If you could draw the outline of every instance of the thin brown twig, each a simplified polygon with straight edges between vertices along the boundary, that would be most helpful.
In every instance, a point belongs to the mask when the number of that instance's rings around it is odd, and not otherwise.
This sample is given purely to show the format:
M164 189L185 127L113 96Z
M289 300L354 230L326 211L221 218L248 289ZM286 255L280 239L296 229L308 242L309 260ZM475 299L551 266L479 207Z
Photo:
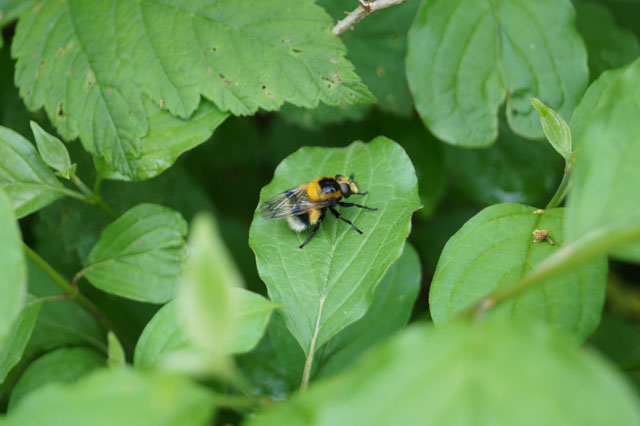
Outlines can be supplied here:
M375 11L406 2L407 0L360 0L358 7L351 12L343 19L339 21L332 29L332 33L337 36L345 32L349 29L353 29L354 26Z

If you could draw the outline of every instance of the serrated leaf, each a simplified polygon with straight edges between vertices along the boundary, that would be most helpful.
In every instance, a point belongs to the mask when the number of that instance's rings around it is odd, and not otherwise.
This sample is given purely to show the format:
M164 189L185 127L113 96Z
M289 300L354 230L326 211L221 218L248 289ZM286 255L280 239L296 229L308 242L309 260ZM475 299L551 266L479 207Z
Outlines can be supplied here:
M45 354L31 363L23 373L13 389L11 393L8 411L12 411L16 406L16 404L31 392L41 387L50 383L73 383L89 373L99 368L104 367L105 361L103 357L93 350L79 347L77 348L61 348Z
M193 347L186 333L176 310L176 304L172 301L161 308L146 326L137 343L134 358L134 365L139 368L146 368L159 361L161 357L173 352ZM269 317L275 306L264 297L241 288L236 288L231 291L235 301L236 312L233 313L233 332L230 337L230 341L225 344L231 354L243 353L252 349L258 342L264 333Z
M543 205L550 199L560 180L563 168L563 161L548 144L538 141L528 141L514 134L501 118L500 133L495 143L486 149L469 149L444 145L446 168L453 180L468 199L482 206L505 202L515 202L524 204Z
M565 160L567 164L571 164L572 144L571 132L567 123L560 115L536 98L532 98L531 102L538 113L544 134L549 142L554 148Z
M163 425L170 426L200 426L210 420L213 411L212 398L208 391L182 378L175 376L149 376L128 368L119 368L99 371L73 384L54 383L36 390L24 398L6 418L7 426L23 426L37 424L42 426L55 425L82 426L80 425L106 426L115 424L145 426Z
M524 0L496 0L488 1L466 0L438 0L423 2L409 32L407 60L407 76L417 109L426 126L439 138L452 144L473 147L488 146L496 139L498 132L497 108L506 100L509 124L517 134L531 138L542 137L542 132L529 98L536 96L564 117L569 117L583 92L588 80L587 56L584 45L574 26L575 14L569 0L548 0L532 2Z
M271 300L286 307L282 312L287 326L308 355L348 325L363 316L370 304L373 290L390 265L400 256L405 239L409 232L411 214L420 207L414 168L403 149L394 142L381 136L368 143L356 142L345 148L327 148L305 147L286 158L276 169L273 180L261 190L260 202L285 190L320 176L347 175L353 173L361 191L369 190L369 195L362 197L354 196L353 201L378 208L377 211L341 208L342 213L365 233L360 235L344 223L328 216L315 237L301 251L298 247L306 237L306 233L296 233L289 229L285 221L270 221L256 215L250 229L250 245L256 255L258 271L267 286Z
M0 186L7 194L11 200L16 216L20 218L40 209L63 195L68 191L58 180L54 174L40 157L32 144L18 133L4 127L0 126Z
M11 331L11 325L19 315L27 294L27 274L26 265L23 253L21 233L11 206L11 201L0 187L0 272L0 325L0 348Z
M592 79L596 78L605 70L617 68L627 64L640 56L640 44L637 36L631 32L621 27L617 24L611 11L606 6L594 2L574 1L577 15L577 27L587 47L589 64Z
M145 106L149 121L149 132L140 139L140 156L132 161L133 173L128 175L111 167L102 157L94 157L96 167L100 175L106 178L126 180L143 180L151 178L161 173L173 165L178 157L183 153L193 148L209 139L215 129L228 117L228 113L223 113L211 102L203 99L188 120L173 116L147 100Z
M486 208L471 219L455 234L448 241L442 253L434 275L429 294L430 311L435 324L444 324L461 311L495 290L521 277L543 260L557 252L564 245L563 224L563 209L546 210L543 214L534 214L536 208L517 204L500 204ZM496 307L494 314L508 319L537 320L568 333L580 340L585 340L598 324L604 302L607 272L606 257L597 257L590 262L548 279L539 285L505 301ZM534 242L533 230L546 230L554 245L547 240Z
M126 362L125 354L122 345L115 334L110 330L107 335L108 347L108 354L107 365L112 368L124 366Z
M139 204L126 212L103 231L100 238L87 257L83 274L94 286L106 292L139 301L154 303L163 303L173 298L184 252L184 237L187 231L187 224L180 214L168 208L152 204Z
M272 110L279 108L285 101L305 107L316 107L320 101L333 105L375 100L370 92L361 82L344 56L345 49L341 41L329 32L332 21L321 8L309 0L287 0L269 3L258 0L246 0L240 9L233 0L211 2L206 0L176 2L148 0L133 2L71 0L66 2L46 2L21 16L13 43L13 54L17 61L16 82L27 105L32 109L43 107L59 132L67 141L79 136L86 149L106 163L113 170L129 177L136 176L135 163L141 154L141 138L147 133L149 122L143 103L144 95L174 115L187 119L197 109L201 95L213 101L220 110L240 114L251 114L259 109ZM49 40L44 47L40 41L44 39Z
M60 173L61 176L70 180L70 174L75 173L75 165L72 166L66 146L56 137L47 132L35 122L31 120L30 124L40 156L48 165Z
M368 357L347 373L319 383L287 402L266 410L247 422L247 426L303 425L334 426L360 424L372 426L398 424L433 426L473 424L477 426L511 425L532 426L540 425L557 426L575 425L596 426L607 424L630 426L640 424L640 400L620 375L594 352L581 350L568 340L551 334L548 330L518 323L489 321L478 324L453 324L439 329L424 325L413 328L387 344L373 350Z
M408 243L404 247L403 254L391 266L374 291L372 304L367 312L363 317L340 332L326 344L319 362L318 377L325 377L336 373L348 367L361 356L365 351L404 327L407 323L420 288L421 276L420 262L416 250Z
M29 340L39 312L42 302L34 301L30 298L30 302L25 305L20 312L19 316L11 324L9 333L0 344L0 384L4 381L12 367L16 365L21 360L23 352Z
M640 101L640 58L625 69L610 76L608 87L601 94L597 107L591 115L581 135L579 156L567 205L566 227L568 240L575 240L588 234L606 234L616 229L620 232L635 229L636 241L638 237L638 224L640 219L640 171L637 166L640 162ZM640 243L636 242L614 250L614 255L640 263Z

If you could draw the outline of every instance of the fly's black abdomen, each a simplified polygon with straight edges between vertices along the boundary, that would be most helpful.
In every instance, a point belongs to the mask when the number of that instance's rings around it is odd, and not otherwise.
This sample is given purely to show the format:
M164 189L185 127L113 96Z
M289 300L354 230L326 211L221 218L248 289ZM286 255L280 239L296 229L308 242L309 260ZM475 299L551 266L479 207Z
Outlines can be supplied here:
M335 179L331 178L327 178L320 180L318 183L321 188L323 194L328 194L336 192L340 190L339 184Z

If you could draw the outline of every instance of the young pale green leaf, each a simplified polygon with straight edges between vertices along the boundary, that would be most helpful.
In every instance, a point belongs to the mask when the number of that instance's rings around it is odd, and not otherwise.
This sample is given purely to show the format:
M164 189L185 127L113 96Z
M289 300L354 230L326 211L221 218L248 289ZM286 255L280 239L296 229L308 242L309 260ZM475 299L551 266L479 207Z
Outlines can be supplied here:
M131 160L132 173L126 174L114 168L102 157L95 157L94 160L100 175L106 178L126 180L144 180L156 176L170 167L181 154L208 140L216 128L228 117L228 113L223 113L211 102L203 99L188 120L173 116L169 113L159 108L147 99L144 104L149 121L149 132L140 139L140 150L139 157Z
M436 324L444 324L458 313L498 288L519 278L546 258L552 255L562 247L565 239L563 235L563 209L550 209L541 214L534 214L535 208L517 204L500 204L486 208L471 219L448 241L441 255L431 285L429 297L431 315ZM512 319L538 320L569 333L580 340L585 340L598 324L604 302L607 272L606 258L598 257L593 261L552 277L535 287L500 304L492 314ZM547 240L534 242L533 230L545 230L553 243Z
M45 385L52 383L74 383L89 373L105 365L104 357L93 350L78 347L76 348L60 348L44 355L32 362L22 374L11 393L8 410L12 411L20 400L33 391Z
M30 121L30 125L33 133L40 156L49 166L58 171L60 176L69 179L71 175L75 173L75 164L72 165L66 146L56 137L47 132L34 121Z
M42 426L56 425L79 426L90 425L95 426L124 425L151 426L157 425L174 426L200 426L206 424L211 419L213 408L211 395L206 390L183 378L175 376L156 376L146 375L129 368L100 370L73 384L54 383L31 392L8 414L6 426L24 426L36 424Z
M619 26L609 8L602 4L583 1L574 1L577 15L577 27L587 47L589 67L592 79L597 78L604 71L620 67L629 63L640 55L640 43L637 36L630 31Z
M444 144L446 168L452 179L468 199L482 206L506 202L512 202L536 205L544 205L550 199L560 180L563 168L563 161L549 144L526 140L516 135L508 126L505 119L500 118L500 133L495 143L484 149L468 149Z
M233 289L243 287L243 280L223 242L213 217L209 215L199 215L194 218L189 237L189 254L182 267L176 299L176 307L179 320L183 324L185 333L197 349L209 354L212 359L223 359L230 351L235 322L233 313L238 312L238 302L233 296Z
M149 322L143 331L137 343L134 358L134 365L142 369L155 363L163 356L169 353L193 347L182 325L176 309L176 304L172 301L160 309ZM232 293L236 310L233 314L233 332L230 337L228 344L224 344L232 354L247 352L255 346L263 335L271 313L276 306L263 297L241 288L233 288Z
M572 161L571 157L572 151L572 141L570 128L564 119L560 115L550 108L537 98L531 98L531 103L538 113L544 134L549 142L553 147L565 160L569 165Z
M529 101L530 97L538 97L564 117L570 116L588 82L587 56L584 45L575 28L575 14L570 0L547 0L531 2L527 0L496 0L488 1L466 0L436 0L423 2L409 32L407 60L407 76L417 109L425 125L439 138L452 144L473 147L487 146L496 139L498 132L497 108L507 99L507 117L511 127L517 134L527 137L541 137L542 133L538 119Z
M374 292L372 305L363 317L343 330L330 340L321 351L322 356L319 361L318 377L331 375L344 369L350 365L363 354L366 350L404 327L407 323L420 288L421 276L420 260L413 246L407 243L404 248L403 254L393 263L377 286Z
M391 264L400 256L405 239L409 233L411 214L420 207L415 171L407 155L399 145L385 137L379 137L368 143L356 142L345 148L304 147L288 157L277 167L273 180L261 191L261 202L285 190L320 176L349 175L353 173L361 191L370 191L366 196L353 195L348 201L364 204L379 210L371 211L355 208L338 208L346 218L353 222L364 234L360 235L347 224L328 215L316 235L303 250L298 248L309 232L297 233L288 228L286 221L269 221L255 214L250 231L250 245L255 253L259 274L266 284L272 301L285 306L282 313L289 328L307 354L311 353L344 328L364 315L370 304L373 290Z
M11 200L16 216L20 218L40 209L69 192L58 180L51 170L38 154L33 144L17 133L0 125L0 186L7 194Z
M22 241L19 227L12 209L11 202L4 191L0 187L0 272L0 326L0 346L11 331L11 325L19 315L25 300L27 292L27 272L22 247Z
M608 425L630 426L640 424L640 402L636 394L614 368L593 352L579 349L573 342L550 333L549 329L509 322L486 321L479 324L453 324L440 328L423 325L412 328L387 344L372 350L364 360L347 373L319 383L290 401L267 410L248 422L247 426L303 425L328 426L353 425L412 425L430 426L473 424L477 426L513 425L525 426Z
M168 208L152 204L141 204L130 209L105 229L88 256L82 273L93 285L107 292L135 300L153 303L163 303L173 298L184 253L184 237L187 232L187 224L180 214Z
M635 228L635 236L639 235L640 197L640 170L637 166L640 162L640 95L640 58L625 69L614 74L607 87L601 94L597 107L592 114L581 135L579 156L567 205L567 213L565 225L567 229L567 240L574 240L591 233L607 234L610 230L627 228L630 233ZM615 255L629 260L640 261L640 243L636 242L613 251Z
M115 334L110 330L107 335L108 347L108 354L107 365L112 368L124 366L126 362L126 358L124 350L120 342Z
M28 342L35 324L42 303L37 301L31 301L25 305L17 318L11 325L10 333L0 343L0 384L4 381L11 368L17 364L21 360L23 352Z
M13 55L17 59L16 82L27 105L32 109L43 107L61 135L68 141L79 136L85 148L106 163L110 169L129 177L137 175L135 160L141 156L141 139L149 129L149 116L143 105L144 95L173 115L187 120L198 107L201 96L213 101L220 110L242 115L252 114L259 109L276 110L286 101L300 106L315 107L320 101L333 105L375 100L346 59L344 44L329 31L333 22L323 9L310 0L283 0L273 3L260 0L246 0L239 10L235 0L216 1L200 0L179 2L148 0L133 2L70 0L66 2L45 2L22 14L13 43ZM104 22L119 23L106 31Z

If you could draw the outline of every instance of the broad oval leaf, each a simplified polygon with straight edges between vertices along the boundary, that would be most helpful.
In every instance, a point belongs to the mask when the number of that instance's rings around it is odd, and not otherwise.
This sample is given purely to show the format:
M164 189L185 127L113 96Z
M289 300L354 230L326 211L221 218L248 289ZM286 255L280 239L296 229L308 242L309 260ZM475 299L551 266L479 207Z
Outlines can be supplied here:
M0 126L0 188L4 189L11 200L16 216L20 218L38 210L56 200L68 191L58 180L46 164L40 157L34 146L21 135L7 128Z
M274 406L247 422L247 426L303 425L328 426L353 425L407 425L440 426L472 424L476 426L512 425L527 426L559 426L574 425L599 426L607 424L627 426L640 424L640 399L615 369L594 352L580 349L572 342L551 333L548 329L508 322L486 321L480 324L453 324L440 328L423 325L411 329L392 341L371 351L366 359L348 372L317 384L285 403Z
M66 425L73 426L88 425L103 426L119 424L124 425L151 426L162 424L168 426L202 426L210 419L213 409L211 396L206 390L183 378L175 376L154 376L146 375L129 368L100 370L73 384L54 383L36 390L25 397L6 417L6 426L23 426L37 424L43 426Z
M361 191L370 191L365 197L353 196L347 200L375 207L378 211L367 211L356 208L339 208L344 215L365 233L361 236L345 223L334 218L329 214L314 238L301 251L298 247L305 239L307 232L297 233L288 228L286 221L269 221L256 214L251 226L249 243L255 254L259 274L267 286L271 300L286 307L282 312L287 326L308 355L348 325L364 315L371 302L373 290L391 264L400 256L405 239L409 233L411 214L420 207L415 171L407 155L399 145L385 137L379 137L368 143L356 142L345 148L304 147L282 161L275 171L274 178L261 192L261 202L287 189L320 176L349 175L353 173Z
M141 368L146 368L159 361L161 357L173 352L191 348L192 344L186 333L176 310L176 305L173 300L161 308L149 322L143 331L137 343L134 355L134 366ZM235 354L247 352L255 346L263 335L271 313L276 306L260 295L241 288L235 288L232 292L235 301L234 305L236 310L233 314L233 331L227 346L230 353Z
M603 76L606 87L600 94L599 99L581 134L579 143L580 151L567 204L566 228L568 240L574 240L592 232L607 233L611 227L638 228L640 216L640 170L637 166L640 162L640 73L640 58L625 69ZM640 263L640 243L635 242L615 251L614 255Z
M0 187L0 272L0 325L0 345L2 345L11 328L11 324L16 320L23 306L27 292L27 271L22 246L22 240L19 227L13 212L11 201Z
M60 175L68 179L75 170L75 164L72 169L71 161L66 146L56 137L47 132L35 122L31 120L30 124L40 156L48 165L60 173Z
M35 324L42 302L30 298L28 303L24 305L19 315L11 325L10 333L0 343L0 384L2 384L10 370L22 359L23 352L29 340Z
M341 41L329 32L333 20L311 0L283 0L273 3L260 0L245 0L240 9L234 0L212 1L204 0L189 1L147 0L134 2L69 0L65 2L43 2L21 15L12 47L13 56L17 59L16 80L22 97L30 109L44 108L61 135L68 141L79 136L86 148L116 172L131 177L136 176L135 161L141 154L141 139L149 128L149 116L142 102L145 96L174 115L186 119L196 110L202 96L214 102L220 110L242 115L251 114L259 109L276 110L286 101L300 106L315 107L320 101L334 105L375 100L344 57L345 49Z
M569 117L587 85L588 77L587 59L585 47L575 28L575 13L569 0L545 0L533 2L525 0L496 0L488 1L466 0L436 0L423 2L409 32L407 62L408 81L419 113L426 126L439 138L452 144L472 147L487 146L496 139L498 132L497 108L507 99L507 115L511 128L520 135L527 137L543 137L537 116L528 99L536 96L564 117Z
M187 232L187 224L180 214L168 208L152 204L141 204L130 209L105 229L88 256L82 273L93 285L107 292L135 300L153 303L163 303L173 298L184 253L184 237Z
M376 286L373 296L373 301L370 307L362 318L350 325L328 341L321 354L317 376L322 377L334 374L348 367L362 355L365 351L402 328L407 324L420 289L421 279L421 267L418 254L411 244L406 243L402 255L389 268L380 283Z
M29 393L49 383L73 383L89 373L105 365L105 358L93 350L80 347L76 348L61 348L46 354L33 361L22 374L20 378L13 388L9 402L9 412L13 409L19 401L23 399Z
M562 247L565 239L563 235L563 209L546 210L543 214L534 214L535 207L514 204L500 204L486 208L471 219L455 234L448 241L442 253L435 272L429 293L430 311L435 324L445 323L462 310L498 288L519 278L544 259L552 255ZM538 320L565 331L582 340L589 336L598 324L605 297L607 266L606 258L599 257L590 262L548 279L539 285L505 301L496 307L494 314L504 317L525 320ZM547 239L534 243L533 230L546 230L554 246Z

